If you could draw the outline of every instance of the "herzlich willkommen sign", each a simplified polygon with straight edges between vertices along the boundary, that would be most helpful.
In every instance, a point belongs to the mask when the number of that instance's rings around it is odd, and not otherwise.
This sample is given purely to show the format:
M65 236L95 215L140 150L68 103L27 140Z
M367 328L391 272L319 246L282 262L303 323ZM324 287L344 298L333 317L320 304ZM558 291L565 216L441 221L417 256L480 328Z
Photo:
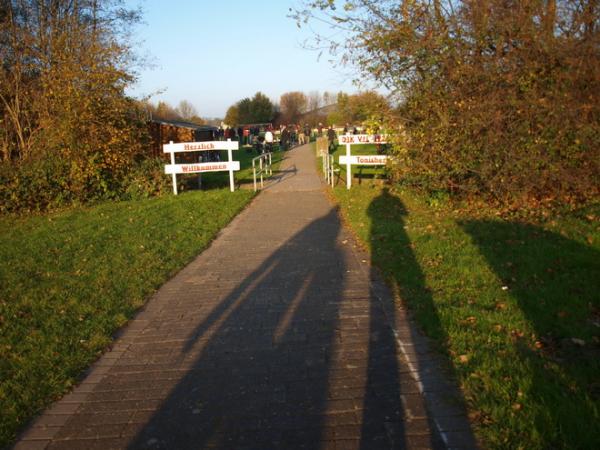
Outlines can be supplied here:
M213 162L203 163L187 164L165 165L165 173L168 174L201 173L206 172L227 171L231 170L236 171L240 170L240 161L232 161L231 163L226 161L227 162Z
M228 139L227 141L188 142L182 143L175 143L171 142L163 146L163 152L171 154L171 164L165 165L165 174L172 174L174 195L177 195L177 186L176 175L178 174L229 171L230 191L234 192L234 179L233 172L240 170L240 165L239 161L233 161L232 156L232 150L239 150L239 142ZM227 150L229 160L225 161L198 163L176 164L175 159L175 153L190 152L217 151L215 150Z

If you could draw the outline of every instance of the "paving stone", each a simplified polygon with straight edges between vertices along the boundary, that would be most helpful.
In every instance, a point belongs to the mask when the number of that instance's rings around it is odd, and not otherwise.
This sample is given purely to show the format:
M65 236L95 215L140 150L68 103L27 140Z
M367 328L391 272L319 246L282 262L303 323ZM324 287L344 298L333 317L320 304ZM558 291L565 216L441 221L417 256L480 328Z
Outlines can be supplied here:
M61 426L33 426L28 429L25 434L24 437L25 440L48 440L53 438L57 433L61 431Z
M88 424L82 417L82 415L73 416L73 419L54 436L55 440L88 439L115 438L120 436L125 424L121 423L113 424Z
M127 424L132 414L130 411L110 411L108 412L98 412L90 414L78 414L73 417L73 421L69 424L72 428L76 422L78 427L101 425L123 424Z
M36 440L32 441L26 440L22 440L17 442L13 449L14 450L45 450L50 443L50 440Z
M68 420L72 416L64 414L44 414L34 420L30 429L32 428L47 427L56 427L63 426Z

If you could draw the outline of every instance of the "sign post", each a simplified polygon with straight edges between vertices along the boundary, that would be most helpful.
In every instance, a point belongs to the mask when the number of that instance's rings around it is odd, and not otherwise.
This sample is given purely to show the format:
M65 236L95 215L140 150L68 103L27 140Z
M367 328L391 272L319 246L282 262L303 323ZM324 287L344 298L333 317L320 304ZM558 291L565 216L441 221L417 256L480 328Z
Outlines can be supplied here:
M172 179L174 195L178 195L177 185L176 178L176 174L174 171L172 174ZM170 153L171 165L175 166L175 153L173 152ZM171 146L173 142L174 141L170 141Z
M346 157L347 161L346 162L347 188L349 190L351 186L351 180L352 176L351 171L351 163L350 159L351 155L351 143L347 141L346 146Z
M230 190L232 192L234 192L234 170L230 166L229 170ZM230 147L229 146L227 150L228 154L228 161L232 163L232 148ZM235 170L239 170L239 161L238 164L238 168Z
M234 171L240 170L240 162L232 160L232 151L240 149L238 141L232 141L229 139L225 141L192 142L184 143L175 143L171 142L163 146L163 153L171 153L171 164L165 165L165 174L172 174L173 186L174 195L178 195L176 177L177 174L225 171L229 171L230 189L232 193L234 190ZM185 164L175 164L175 153L188 152L213 151L215 150L227 150L228 160L223 162L219 161L213 162Z
M382 135L352 135L348 134L340 136L339 142L346 145L346 155L341 155L339 161L340 165L346 164L347 189L351 189L351 181L352 177L351 168L352 165L385 165L387 161L387 155L351 155L351 145L366 144L386 144L386 136Z

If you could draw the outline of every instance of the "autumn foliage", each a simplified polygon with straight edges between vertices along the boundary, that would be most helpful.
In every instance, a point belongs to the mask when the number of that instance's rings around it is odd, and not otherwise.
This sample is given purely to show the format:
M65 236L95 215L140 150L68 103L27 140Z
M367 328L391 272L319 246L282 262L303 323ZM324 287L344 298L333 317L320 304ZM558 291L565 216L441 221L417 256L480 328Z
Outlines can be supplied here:
M138 19L137 13L123 9L120 1L9 0L0 5L0 53L3 61L0 73L0 211L35 210L98 198L112 198L123 192L128 173L141 153L146 131L136 113L136 104L124 95L124 88L133 80L129 69L132 58L126 39L126 27Z
M586 200L597 196L600 162L600 3L596 0L540 0L422 1L382 0L328 1L307 1L307 9L296 14L300 22L320 14L341 30L347 39L330 43L330 48L344 62L353 62L363 73L397 94L400 106L393 120L397 133L395 176L398 181L431 190L441 190L464 195L483 195L506 203Z

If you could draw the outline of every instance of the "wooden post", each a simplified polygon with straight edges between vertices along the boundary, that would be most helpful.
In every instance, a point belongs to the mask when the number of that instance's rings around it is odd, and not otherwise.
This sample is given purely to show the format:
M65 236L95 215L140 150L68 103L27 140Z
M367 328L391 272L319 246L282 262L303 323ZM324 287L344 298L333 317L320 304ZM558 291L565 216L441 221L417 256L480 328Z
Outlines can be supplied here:
M174 195L178 195L177 184L176 178L176 174L174 172L172 175L173 189ZM170 152L171 160L171 164L174 165L175 165L175 159L174 152ZM170 141L171 146L173 142L174 141Z
M351 179L352 175L351 170L351 163L350 159L351 155L351 144L347 142L346 147L346 154L347 162L346 160L347 180L347 189L349 190L351 187Z
M228 154L229 169L230 187L230 191L234 193L234 173L233 169L231 165L232 161L232 150L230 145L227 150ZM231 143L231 141L230 137L226 140Z

